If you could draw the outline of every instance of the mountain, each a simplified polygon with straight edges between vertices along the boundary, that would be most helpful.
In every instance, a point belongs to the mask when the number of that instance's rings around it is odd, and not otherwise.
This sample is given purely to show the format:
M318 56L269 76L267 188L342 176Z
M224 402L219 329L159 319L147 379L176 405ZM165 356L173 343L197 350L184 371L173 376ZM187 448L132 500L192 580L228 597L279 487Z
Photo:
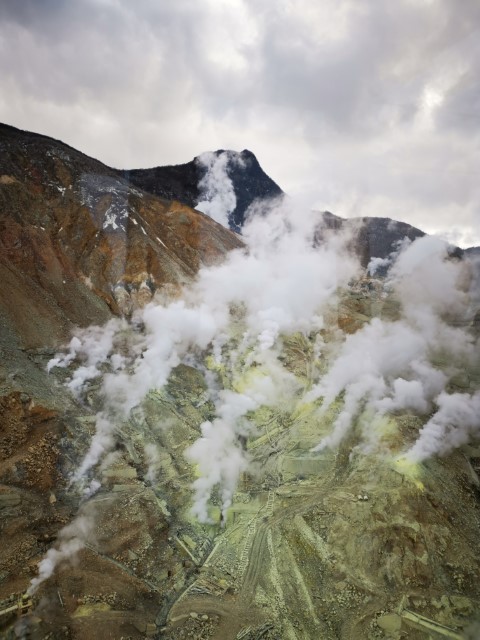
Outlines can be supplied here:
M465 253L468 255L475 256L480 255L480 246L476 246L474 247L470 247L465 250Z
M326 211L321 213L323 224L316 234L316 242L322 241L325 230L346 230L352 235L351 248L360 258L362 266L366 268L372 258L386 259L405 238L412 240L426 235L423 231L407 223L396 221L386 217L371 217L343 218L330 212ZM247 150L241 152L218 150L213 153L217 158L223 154L227 154L226 173L231 181L236 200L236 204L229 218L229 227L240 234L245 223L245 215L249 207L256 201L265 203L268 209L269 200L285 196L284 192L278 186L262 169L253 153ZM205 196L200 185L207 172L207 168L200 155L189 162L174 166L156 167L149 169L126 170L119 173L132 184L149 193L168 199L175 199L194 208ZM476 249L472 247L470 251L474 253Z
M351 246L360 259L362 266L366 268L372 258L386 259L405 238L412 241L425 235L423 231L406 223L393 220L389 218L376 217L342 218L329 212L322 212L323 228L330 230L345 230L351 234ZM321 241L323 234L322 228L317 235L317 241Z
M194 208L203 198L202 190L199 186L207 170L200 156L187 163L173 166L157 167L146 169L128 170L121 172L122 176L132 184L148 192L167 199L176 199ZM263 171L255 155L247 149L241 152L218 150L212 153L217 156L227 153L229 158L226 167L227 174L231 181L236 199L236 203L229 220L230 228L235 231L240 231L243 225L247 209L254 201L280 197L283 193L279 186Z
M192 279L202 264L211 264L242 243L235 235L208 217L177 201L162 199L133 186L116 171L54 139L0 125L0 275L2 283L0 294L0 311L22 337L27 345L50 344L60 336L66 337L71 326L105 321L111 313L130 312L139 297L145 302L158 291L175 292Z
M155 295L171 301L179 297L182 286L192 281L200 267L221 261L229 250L243 246L238 236L206 216L177 201L167 201L129 184L118 172L56 140L0 124L0 472L0 527L2 539L9 542L0 549L0 636L18 638L17 614L29 598L17 600L36 574L41 560L59 537L64 525L73 523L85 498L69 487L69 480L89 444L96 409L71 395L57 376L47 374L47 364L60 346L70 340L74 328L106 324L145 305ZM80 637L120 637L124 626L127 637L145 637L147 622L152 626L161 606L151 596L159 592L146 577L137 577L124 550L137 548L129 537L130 523L115 527L115 541L108 554L90 551L78 574L68 574L69 587L60 589L59 609L41 616L40 630L34 622L28 637ZM145 509L139 508L135 535L149 537L149 522L155 522L155 546L149 561L163 572L184 572L182 551L168 548L165 509L150 490ZM72 626L70 611L74 601L95 612L96 603L89 600L92 590L105 606L117 599L115 608L138 609L143 612L109 620L99 632L96 619L79 618ZM123 501L135 496L128 490L111 495L111 506L119 513Z
M264 266L246 252L229 252L243 246L240 236L190 207L201 196L199 163L128 172L112 169L57 140L0 125L0 635L8 640L16 638L211 640L318 640L477 638L480 597L479 487L480 447L474 442L415 463L398 458L432 422L432 401L418 413L422 390L441 385L475 426L475 395L480 387L479 359L472 356L475 322L457 309L461 295L448 305L450 276L430 288L410 280L399 293L381 280L347 272L339 284L335 278L349 258L306 248L306 262L275 252L272 276L264 283ZM372 257L386 258L399 240L423 237L421 230L383 218L343 219L325 212L315 243L337 229L350 230L350 244L366 266ZM233 223L240 228L246 208L257 196L278 195L248 151L229 168L239 212ZM308 304L318 291L332 297L310 326L304 327ZM335 447L317 447L339 424L345 435ZM389 402L393 410L377 416L366 402L369 389L375 402ZM413 290L412 321L402 316L399 294L408 295ZM426 313L424 298L433 295L445 318ZM403 373L402 362L421 372L425 385ZM441 279L462 261L439 261ZM187 304L181 287L192 284L194 305ZM202 265L220 265L217 269L195 280ZM300 319L293 329L282 328L292 314ZM464 444L449 421L445 429ZM272 350L267 341L274 331L279 332ZM328 406L320 387L327 378ZM386 372L372 392L378 371ZM460 365L450 354L458 346ZM288 291L293 303L283 307Z

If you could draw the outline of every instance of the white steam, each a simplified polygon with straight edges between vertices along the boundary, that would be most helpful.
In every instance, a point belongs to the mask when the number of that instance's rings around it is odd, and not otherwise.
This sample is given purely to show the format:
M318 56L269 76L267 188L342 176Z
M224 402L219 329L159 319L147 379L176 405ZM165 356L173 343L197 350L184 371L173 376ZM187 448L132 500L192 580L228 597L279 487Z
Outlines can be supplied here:
M196 158L197 164L205 170L205 174L199 183L201 198L195 208L204 213L225 227L229 227L229 219L236 206L236 197L232 181L227 172L228 166L242 166L243 162L240 154L229 151L223 151L217 154L213 152L205 152Z
M191 512L202 522L212 522L208 509L209 500L215 488L219 486L221 493L221 514L224 521L240 476L248 467L248 457L242 447L240 436L249 437L256 427L247 419L247 414L262 406L278 406L287 400L291 402L298 385L294 377L282 368L273 353L266 353L262 350L255 355L255 374L244 381L242 392L230 390L222 390L216 394L215 404L217 417L212 422L206 421L201 426L202 435L186 452L187 458L197 465L199 476L193 483L194 495L194 505ZM241 384L241 377L233 382L234 386Z
M285 199L277 204L252 207L243 231L246 247L231 252L222 264L200 269L195 283L184 291L183 299L165 304L155 300L135 312L132 322L113 320L103 326L78 331L65 353L54 358L47 367L74 367L68 387L80 398L91 380L102 375L101 393L103 404L89 448L73 477L82 481L111 456L120 428L151 390L164 387L173 369L182 362L203 368L207 357L224 369L227 388L222 389L212 371L204 375L217 411L214 418L199 425L201 436L185 451L199 474L193 485L193 514L202 522L212 521L211 499L218 496L223 520L242 472L248 470L249 460L242 443L254 431L253 413L260 407L321 400L320 412L324 413L335 403L338 410L331 432L314 450L337 446L357 424L366 447L375 448L375 438L369 424L386 413L406 411L429 416L407 456L418 461L437 454L443 455L479 436L480 395L476 393L449 393L451 380L466 366L473 366L480 350L467 326L476 310L466 288L466 265L448 257L448 245L430 236L399 246L386 261L374 260L369 267L372 273L381 266L391 266L386 286L401 307L397 319L374 318L354 334L342 337L327 371L307 393L281 363L282 337L297 332L316 337L314 347L317 358L325 345L319 331L325 327L325 314L337 305L337 291L359 274L358 262L347 253L348 238L334 232L319 246L316 240L321 217ZM200 156L199 161L207 169L201 185L205 199L198 207L226 226L237 202L226 167L240 159L225 152ZM92 532L82 515L60 533L58 548L49 550L31 587L32 592L52 573L56 565L74 555ZM154 481L161 455L152 443L145 450L149 481ZM98 490L98 482L90 477L86 497Z
M480 423L473 419L473 409L477 404L476 396L472 397L465 394L448 394L446 389L450 380L478 357L478 345L471 334L461 326L470 322L469 298L461 286L465 276L466 265L449 258L447 245L435 237L424 237L415 241L400 254L391 271L389 284L401 305L400 319L392 322L375 318L356 333L347 337L330 369L309 394L308 399L323 398L321 412L325 412L343 392L343 401L331 433L320 442L315 451L337 446L355 424L361 413L366 410L373 414L382 415L388 412L409 411L421 414L435 413L422 430L419 439L408 455L420 460L436 454L445 454L469 440Z
M50 577L58 566L69 563L74 561L79 551L84 548L87 541L92 539L94 524L94 519L92 511L87 505L86 509L80 514L68 525L61 530L58 536L57 542L57 546L50 548L45 556L39 564L38 571L38 576L32 580L28 589L28 595L34 594L42 583Z
M473 395L457 393L450 394L443 392L436 399L437 411L421 430L419 438L407 454L407 458L413 461L418 462L437 454L444 455L468 443L473 439L480 439L480 392Z
M198 465L199 478L194 482L193 487L195 493L192 513L202 522L213 522L209 516L208 509L208 503L215 487L221 487L222 517L230 504L239 476L247 467L247 461L240 444L238 436L249 432L248 422L243 418L247 412L255 409L258 405L252 398L247 395L225 390L220 393L219 400L216 405L217 415L213 422L207 421L201 425L202 436L187 450L186 455L190 460Z
M125 360L122 355L114 351L115 345L114 340L127 326L125 320L113 319L102 327L93 327L78 330L76 335L72 338L65 354L59 354L48 363L47 368L48 373L54 367L66 367L77 358L82 365L76 368L71 378L66 385L74 395L79 396L86 383L102 374L100 366L109 360L113 370L122 369L125 365Z
M159 450L157 446L153 443L146 443L144 450L145 459L148 465L148 469L145 477L149 483L154 483L157 477L158 468L161 462L161 458Z
M93 327L78 333L65 356L54 359L49 366L67 366L76 357L81 363L68 385L80 395L88 380L104 371L101 393L104 399L102 411L97 416L96 431L89 448L74 476L75 481L84 478L114 446L118 429L151 389L158 389L165 385L173 368L182 362L211 354L218 362L222 357L222 350L232 332L232 323L240 323L243 338L235 353L248 355L249 362L258 361L265 368L262 393L254 386L238 394L231 392L217 396L217 419L202 425L202 436L189 452L190 459L197 463L202 477L196 483L194 512L201 518L207 518L206 505L214 488L221 484L224 510L246 461L238 443L246 424L242 418L245 412L264 404L275 403L283 393L277 358L281 335L299 331L307 334L323 327L323 313L334 302L337 288L345 285L358 269L357 262L345 252L346 238L336 237L328 244L314 248L313 237L321 217L294 208L292 203L284 202L276 208L271 207L262 215L252 217L245 230L247 249L232 251L222 265L201 269L195 284L184 292L184 299L165 305L154 302L138 311L130 325L123 321L112 321L103 328ZM235 352L229 355L230 366L234 367Z
M31 594L51 575L57 565L73 558L92 534L93 519L88 500L101 486L91 474L111 460L118 432L133 410L141 411L142 401L150 390L163 388L175 366L183 362L202 368L215 408L215 417L199 426L201 435L185 452L199 475L193 484L193 513L201 522L212 522L211 500L218 497L223 521L242 473L248 469L249 459L243 444L254 432L253 413L261 407L291 407L297 402L321 400L320 413L335 404L338 410L331 432L314 450L336 446L358 425L366 450L376 449L375 430L368 428L383 414L406 411L429 416L406 457L416 461L447 453L479 436L480 393L451 393L451 380L466 367L473 367L479 355L478 345L467 328L477 309L467 291L468 274L465 264L448 257L448 246L436 238L426 237L398 246L387 260L370 263L370 272L389 265L390 275L385 287L399 303L400 311L396 319L375 318L352 335L341 335L339 343L325 353L336 353L324 375L316 380L307 394L299 381L281 365L282 337L299 331L312 339L315 358L320 357L325 345L321 330L326 326L325 315L337 305L337 291L360 273L358 262L347 253L348 237L333 232L319 247L316 239L321 217L285 199L277 204L253 205L243 231L246 247L231 252L222 264L200 269L195 283L184 291L182 299L167 304L155 300L135 312L132 321L112 320L103 327L91 327L77 332L64 354L56 356L47 366L74 369L67 386L80 399L92 380L102 376L101 391L103 406L96 418L96 429L88 450L73 476L74 481L88 479L80 515L59 533L58 545L47 553L30 588ZM197 206L226 226L237 202L226 168L239 157L223 153L200 156L206 172L201 184L206 200ZM148 480L153 482L161 462L161 453L152 442L144 449ZM206 356L225 371L222 379L228 388L221 388L214 373L205 369Z

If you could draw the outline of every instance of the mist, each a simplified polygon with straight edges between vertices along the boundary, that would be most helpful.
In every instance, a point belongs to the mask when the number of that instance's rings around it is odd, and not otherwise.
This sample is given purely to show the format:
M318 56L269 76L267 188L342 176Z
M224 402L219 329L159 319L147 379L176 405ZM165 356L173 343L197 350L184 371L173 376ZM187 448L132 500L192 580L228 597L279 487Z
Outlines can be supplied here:
M139 406L149 390L163 388L173 368L186 359L211 353L215 359L222 359L222 350L235 330L243 335L239 352L248 352L250 360L263 361L269 381L279 377L277 357L282 335L300 331L306 334L321 329L324 323L323 313L335 303L337 290L359 271L358 261L347 252L348 237L336 236L323 246L314 247L313 236L320 223L320 216L297 208L293 200L275 205L267 202L262 212L257 202L243 233L247 248L232 251L221 265L201 268L193 285L185 290L181 299L165 304L155 301L138 310L129 324L124 320L113 320L103 327L93 327L77 332L65 353L57 355L49 364L49 370L77 363L66 385L80 398L92 379L99 376L103 366L102 396L104 409L97 415L96 430L89 449L75 474L75 481L85 477L115 444L115 423L126 419L133 408ZM218 418L209 425L202 425L202 437L190 453L200 465L206 439L213 443L217 433L222 440L227 460L243 458L236 444L243 411L233 410L232 405L238 402L239 396L228 395L218 404ZM205 480L208 491L219 482L211 465L206 465L213 477ZM194 512L204 514L205 492ZM275 403L275 389L269 391L269 402ZM228 480L228 494L232 492L232 482ZM271 351L274 357L261 356ZM279 384L277 394L284 393ZM228 396L232 406L224 401ZM243 462L234 464L240 469ZM224 182L230 180L224 173Z
M197 203L195 208L203 212L222 225L228 227L230 217L236 206L236 198L232 182L227 173L229 166L243 166L243 160L239 154L228 151L223 151L217 155L213 152L205 152L196 158L197 165L205 172L198 185L201 193L201 200Z
M183 290L181 298L169 302L155 298L129 319L113 319L103 327L96 326L76 331L67 348L48 363L49 372L58 367L67 368L70 376L65 385L82 402L92 381L101 377L100 397L102 402L90 446L70 480L89 497L101 486L95 476L115 447L119 425L126 421L134 409L139 412L149 391L164 388L174 368L183 362L202 370L215 411L215 417L198 425L199 437L185 452L188 461L196 466L198 477L193 483L191 512L201 523L212 523L211 500L214 493L220 496L221 522L225 517L242 473L249 469L250 461L241 441L255 433L253 414L260 407L297 406L314 402L321 417L335 404L338 408L329 433L322 438L311 454L338 447L354 428L360 433L359 449L364 455L387 454L371 426L379 416L407 412L426 417L415 444L399 454L418 462L437 455L445 455L479 436L479 394L457 393L451 390L451 382L465 366L473 366L479 355L479 344L469 329L476 307L472 305L472 275L468 262L452 257L447 243L431 236L400 244L386 261L373 258L368 270L373 276L379 267L389 268L388 276L381 281L382 298L391 297L398 302L398 318L374 317L354 333L347 334L336 328L330 335L328 349L324 349L323 333L343 294L364 275L347 234L324 230L322 243L317 242L322 216L290 198L285 198L278 202L255 202L249 210L243 233L245 248L233 250L221 264L201 267L194 282ZM200 156L206 170L201 186L207 200L198 206L225 226L236 203L227 168L229 154ZM299 332L313 343L315 357L323 360L322 373L303 386L282 364L283 337ZM80 520L62 533L59 546L46 555L31 590L51 575L56 565L76 555L89 531ZM149 442L145 448L149 482L155 482L155 466L159 451ZM224 369L223 385L205 364L208 360ZM248 374L254 364L255 376Z
M426 236L405 246L394 258L385 286L400 303L400 316L396 321L374 318L357 332L346 337L327 373L307 396L310 401L321 400L320 414L324 414L342 393L343 399L331 433L321 440L314 451L338 446L355 425L362 412L373 415L401 412L412 412L419 415L434 414L422 430L419 438L405 457L420 461L437 454L445 455L477 435L480 423L472 414L472 408L476 403L476 395L448 393L450 381L467 367L475 365L480 354L478 342L467 328L473 319L469 291L465 287L471 278L470 263L450 257L448 244L438 238ZM364 441L373 444L368 434L364 434Z

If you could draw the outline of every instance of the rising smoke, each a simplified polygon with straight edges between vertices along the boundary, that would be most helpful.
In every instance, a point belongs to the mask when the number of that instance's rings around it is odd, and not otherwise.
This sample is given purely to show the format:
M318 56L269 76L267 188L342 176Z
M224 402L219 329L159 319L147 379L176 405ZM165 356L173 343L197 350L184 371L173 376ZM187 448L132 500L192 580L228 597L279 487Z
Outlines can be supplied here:
M38 590L39 586L53 574L56 568L63 564L68 564L75 560L79 552L84 548L86 543L91 542L93 538L95 517L94 512L95 507L90 503L86 502L81 508L80 511L72 522L63 528L58 535L57 544L57 548L50 548L45 556L41 561L38 568L38 575L31 581L28 592L31 596Z
M400 303L400 317L394 322L375 318L356 333L346 338L334 363L308 396L309 400L322 399L321 413L325 413L339 395L343 393L343 403L330 435L324 438L314 450L337 446L352 428L363 411L382 415L388 412L409 411L422 415L434 413L423 429L417 442L406 454L407 458L419 461L436 454L446 454L467 441L480 426L480 415L473 416L476 397L465 394L449 394L447 390L450 381L466 367L474 367L479 355L479 347L472 334L464 328L471 322L470 297L464 287L469 264L450 258L447 244L435 237L423 237L410 244L398 255L386 284Z
M113 319L107 325L78 331L66 351L49 362L49 369L68 366L73 372L67 386L81 399L91 380L102 375L101 395L103 399L91 445L73 477L76 482L89 478L115 447L117 426L127 420L132 410L139 407L150 390L164 387L173 369L183 361L203 368L207 356L229 371L229 388L219 388L218 379L210 372L205 376L216 411L215 418L200 425L200 436L185 453L200 474L193 486L193 514L202 522L210 522L208 505L215 490L220 496L223 517L231 502L240 475L250 463L240 441L254 432L251 414L260 406L275 406L287 400L293 403L316 402L323 414L336 402L340 408L330 432L313 451L337 446L356 425L363 431L364 451L376 450L368 424L360 415L380 416L397 411L429 416L415 444L404 455L417 462L436 454L444 455L478 435L480 424L480 395L451 392L451 380L466 366L474 366L480 349L467 327L474 312L468 290L469 275L466 263L449 257L447 244L429 236L400 246L385 263L371 262L371 273L379 266L391 268L382 294L397 299L400 309L397 319L374 318L353 335L339 335L334 357L324 354L328 367L309 391L300 387L297 379L284 368L280 360L284 336L298 332L315 341L316 356L320 355L325 317L338 303L338 292L361 274L358 262L348 251L349 238L339 233L329 235L320 246L314 241L323 218L286 199L274 205L254 204L244 230L245 248L232 251L221 265L201 268L194 284L185 290L181 299L166 304L155 300L135 313L131 322ZM236 202L232 184L227 172L228 154L201 156L206 172L201 187L207 200L199 207L225 226ZM78 536L75 520L62 534L60 546L47 554L31 587L32 591L53 572L55 565L77 551L89 530L80 519ZM158 452L151 443L145 451L149 467L148 480L154 481ZM255 364L255 377L245 377L245 367Z
M199 183L200 199L195 208L208 215L213 219L224 226L228 227L230 218L236 206L236 196L232 182L228 175L228 169L243 166L243 160L239 154L231 151L224 151L219 153L211 152L205 152L196 158L197 165L205 172Z

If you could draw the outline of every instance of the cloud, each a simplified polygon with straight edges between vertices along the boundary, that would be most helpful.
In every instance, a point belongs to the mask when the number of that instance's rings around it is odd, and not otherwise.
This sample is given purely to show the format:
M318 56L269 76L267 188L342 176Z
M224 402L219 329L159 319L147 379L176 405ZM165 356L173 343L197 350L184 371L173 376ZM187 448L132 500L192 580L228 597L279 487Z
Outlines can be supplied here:
M6 1L0 6L0 72L2 79L0 118L15 125L53 135L114 166L136 167L185 162L205 150L219 148L252 149L278 184L290 195L307 195L315 206L342 215L391 215L431 232L456 233L465 244L480 243L478 216L480 194L473 168L477 162L478 133L474 114L479 92L479 6L477 0L464 0L461 12L455 0L402 0L393 4L372 2L275 2L271 0L195 3L188 0L172 4L142 0L133 7L125 0L20 2Z
M164 387L174 367L183 362L203 367L205 356L210 355L218 364L225 360L229 388L219 392L216 380L206 377L217 411L216 418L201 425L202 435L189 451L190 459L196 461L201 474L194 486L194 513L203 520L208 520L208 502L214 489L220 484L224 512L227 508L240 474L248 465L238 439L250 430L244 414L262 405L279 404L296 392L298 385L278 360L282 335L297 332L308 334L324 326L323 314L336 303L338 287L344 286L359 269L357 261L347 253L348 238L340 235L321 246L315 246L314 237L322 218L284 198L275 206L270 201L261 212L256 204L256 215L250 217L245 228L246 248L232 251L221 264L201 269L194 284L184 290L182 299L165 304L159 299L136 311L131 324L124 320L113 320L102 327L95 326L76 332L63 356L59 353L48 365L49 371L57 366L72 368L72 375L67 385L80 399L93 378L103 374L101 387L102 409L97 415L95 432L88 450L73 476L73 481L80 482L90 477L97 466L114 447L118 428L141 403L148 391ZM226 163L216 169L215 185L228 183ZM245 371L237 366L241 358L247 367L255 363L255 377L245 380ZM238 347L231 349L231 336L238 336ZM217 192L210 192L214 200Z

